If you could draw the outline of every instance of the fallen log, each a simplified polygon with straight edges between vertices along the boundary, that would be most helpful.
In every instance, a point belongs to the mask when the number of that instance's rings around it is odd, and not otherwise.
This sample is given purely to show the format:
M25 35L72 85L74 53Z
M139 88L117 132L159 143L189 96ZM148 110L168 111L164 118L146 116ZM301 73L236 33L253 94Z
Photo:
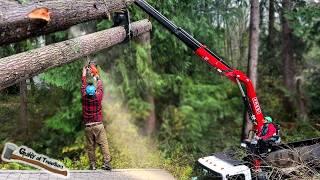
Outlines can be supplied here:
M134 0L58 0L32 1L26 4L22 4L9 0L0 0L0 45L19 41L27 38L64 30L73 25L93 20L102 19L108 17L108 14L114 10L124 8Z
M264 168L268 168L270 170L270 174L269 179L284 179L281 177L285 177L287 179L312 179L319 175L320 161L320 144L315 144L313 145L305 146L294 148L283 149L273 152L269 153L263 163Z
M316 166L320 169L320 144L313 144L315 145L303 146L301 147L284 149L269 153L265 160L266 165L273 167L281 168L285 168L294 167L298 165L311 166Z
M121 26L94 33L54 44L53 44L29 51L11 56L0 59L0 90L17 83L22 80L30 78L51 68L63 65L71 62L77 59L99 51L120 43L124 41L126 37L126 30ZM151 30L152 26L147 19L132 23L132 28L133 36L135 37Z

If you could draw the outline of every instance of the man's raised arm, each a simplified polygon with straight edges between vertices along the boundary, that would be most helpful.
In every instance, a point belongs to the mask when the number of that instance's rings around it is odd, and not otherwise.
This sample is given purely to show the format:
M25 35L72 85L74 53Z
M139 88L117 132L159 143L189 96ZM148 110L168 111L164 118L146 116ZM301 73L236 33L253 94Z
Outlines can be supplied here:
M82 80L81 93L83 97L85 95L86 81L86 74L87 70L85 65L83 68L82 75Z
M97 85L96 94L99 100L102 100L103 96L103 87L102 80L98 77L100 76L96 76L97 80Z

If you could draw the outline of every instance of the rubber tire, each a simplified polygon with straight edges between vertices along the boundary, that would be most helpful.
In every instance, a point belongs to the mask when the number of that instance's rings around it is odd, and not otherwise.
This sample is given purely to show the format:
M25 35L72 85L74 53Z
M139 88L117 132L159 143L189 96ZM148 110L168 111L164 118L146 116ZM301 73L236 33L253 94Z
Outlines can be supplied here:
M259 172L256 177L257 177L257 180L268 180L268 176L266 172Z

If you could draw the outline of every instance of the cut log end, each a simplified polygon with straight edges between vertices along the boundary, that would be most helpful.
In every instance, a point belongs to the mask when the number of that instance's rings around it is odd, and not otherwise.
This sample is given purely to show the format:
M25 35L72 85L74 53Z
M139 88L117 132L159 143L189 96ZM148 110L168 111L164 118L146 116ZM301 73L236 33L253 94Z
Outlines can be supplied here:
M47 22L51 21L50 20L50 15L51 13L48 8L43 7L41 8L37 8L33 10L27 15L28 17L28 18L36 20L43 20Z

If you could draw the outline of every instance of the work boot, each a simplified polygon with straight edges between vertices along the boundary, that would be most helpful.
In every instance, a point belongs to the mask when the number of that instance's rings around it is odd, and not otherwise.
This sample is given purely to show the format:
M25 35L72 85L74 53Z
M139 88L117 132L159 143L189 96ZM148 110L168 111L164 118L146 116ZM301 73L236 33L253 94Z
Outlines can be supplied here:
M90 164L90 165L89 169L92 170L96 170L97 169L95 164Z
M112 168L110 164L110 161L107 161L107 163L106 161L102 167L103 170L109 170L109 172Z

